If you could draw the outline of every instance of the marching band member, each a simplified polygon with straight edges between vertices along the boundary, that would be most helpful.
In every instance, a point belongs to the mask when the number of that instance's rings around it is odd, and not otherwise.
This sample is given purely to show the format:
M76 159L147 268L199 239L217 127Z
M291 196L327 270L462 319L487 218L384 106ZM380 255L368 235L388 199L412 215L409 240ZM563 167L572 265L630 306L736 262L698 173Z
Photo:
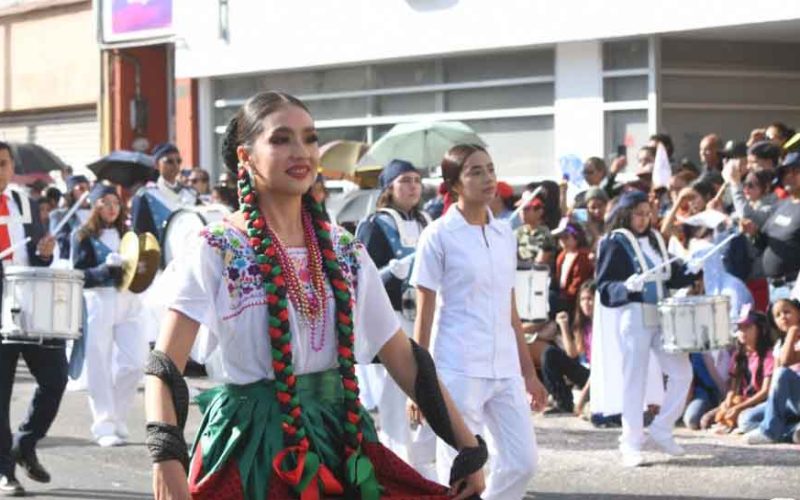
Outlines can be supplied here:
M67 363L64 340L45 340L42 344L6 343L0 342L0 496L22 496L26 492L15 476L15 464L24 468L29 478L39 482L49 482L51 477L38 460L35 450L36 443L44 437L56 416L67 381ZM52 262L55 239L45 233L39 217L38 205L22 192L10 188L9 184L14 174L14 160L9 144L0 141L0 251L7 249L29 237L29 241L25 247L6 257L4 264L44 267ZM11 397L17 364L20 356L24 359L37 384L37 389L25 419L12 439L9 414Z
M390 162L378 177L382 192L377 202L377 211L360 225L355 235L365 246L370 256L377 266L393 308L396 312L404 332L412 334L416 315L416 295L408 280L419 235L431 221L430 216L418 208L422 192L421 174L410 162L395 159ZM378 385L381 389L377 395L377 403L381 419L381 441L426 477L435 479L435 436L428 426L410 427L406 409L407 396L379 365L365 365L374 367L376 371L364 373L368 377L379 377Z
M643 464L641 451L645 441L643 415L648 378L653 382L663 381L659 372L656 376L648 375L651 351L668 379L659 414L650 425L650 437L662 449L670 455L680 455L685 452L674 440L672 434L674 424L681 415L692 378L691 366L687 354L671 354L663 352L656 303L667 294L667 288L679 288L691 285L700 269L700 262L690 261L685 272L682 265L674 263L647 276L642 275L643 271L655 268L669 259L664 242L659 233L651 229L651 206L645 193L632 190L622 195L610 218L611 233L600 242L596 277L600 306L595 316L595 328L600 330L594 341L594 361L591 373L592 410L606 414L622 413L622 433L620 447L624 465L634 467Z
M97 443L102 447L122 445L129 435L126 423L127 414L136 392L137 385L142 376L148 349L147 343L141 332L139 297L126 290L116 290L122 277L122 259L119 253L121 239L126 230L125 222L126 218L114 185L99 181L92 190L89 198L92 208L89 220L78 230L75 268L84 270L85 276L84 295L87 306L87 338L85 363L90 406L93 417L91 431Z
M78 202L83 195L90 190L90 182L84 175L72 175L66 179L66 192L64 199L63 207L51 211L49 225L50 232L55 237L58 244L58 258L65 259L70 259L71 241L71 236L79 227L85 223L88 218L90 210L88 200L84 200L80 208L71 216L69 221L61 228L58 234L53 234L53 232L66 214L74 204Z
M197 196L195 191L178 182L178 176L182 161L179 151L176 146L170 143L156 145L153 151L153 157L160 175L155 183L151 183L141 189L134 195L131 208L132 218L132 229L137 234L148 232L154 235L158 241L162 242L164 227L171 213L183 206L193 206L197 204Z
M509 225L494 218L488 206L495 195L496 177L492 159L483 147L475 145L459 145L449 149L442 162L442 175L457 202L442 216L425 228L418 244L411 282L417 289L417 313L414 334L421 346L426 347L433 341L433 355L442 380L474 433L486 427L496 444L497 454L493 456L485 498L492 500L521 499L536 468L538 454L530 409L542 410L548 396L537 376L526 346L514 299L517 242ZM454 455L439 441L437 445L436 467L440 479L444 479ZM413 421L420 421L414 405L409 408ZM526 400L526 390L533 401L531 405Z
M395 498L463 499L482 492L486 449L481 440L471 434L449 396L440 388L431 357L402 332L377 270L362 245L342 229L330 223L323 207L308 195L319 163L319 149L313 120L302 101L282 93L264 92L250 98L229 123L222 148L226 167L238 174L241 209L224 221L207 226L189 246L191 252L180 264L176 295L165 318L158 342L148 361L146 397L148 445L153 461L155 499L178 498L214 499L335 497L368 500ZM373 422L359 401L354 361L370 361L377 355L402 388L418 401L432 427L462 453L451 477L451 490L426 480L378 442ZM181 374L200 324L206 325L217 344L219 359L228 382L202 394L200 403L205 415L189 460L183 430L188 409L188 390Z

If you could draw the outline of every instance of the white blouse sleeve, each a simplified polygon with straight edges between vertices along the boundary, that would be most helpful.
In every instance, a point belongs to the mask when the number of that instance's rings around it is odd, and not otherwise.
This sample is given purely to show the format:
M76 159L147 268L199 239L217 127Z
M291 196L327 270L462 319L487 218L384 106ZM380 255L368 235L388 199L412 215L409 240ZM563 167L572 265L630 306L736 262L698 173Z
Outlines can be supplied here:
M212 332L218 331L217 324L216 298L223 275L223 262L219 250L211 246L206 238L199 234L195 238L189 241L187 246L188 250L184 257L177 265L174 274L174 295L169 307L185 315L191 319L206 326Z
M438 291L441 285L442 279L444 272L444 254L437 229L439 225L434 223L426 228L421 235L417 247L413 270L410 279L410 284L415 287L420 286L433 291Z
M359 245L358 250L358 260L359 266L356 284L354 317L355 335L355 356L358 363L366 364L371 362L383 346L401 327L398 317L393 309L376 267L363 246Z

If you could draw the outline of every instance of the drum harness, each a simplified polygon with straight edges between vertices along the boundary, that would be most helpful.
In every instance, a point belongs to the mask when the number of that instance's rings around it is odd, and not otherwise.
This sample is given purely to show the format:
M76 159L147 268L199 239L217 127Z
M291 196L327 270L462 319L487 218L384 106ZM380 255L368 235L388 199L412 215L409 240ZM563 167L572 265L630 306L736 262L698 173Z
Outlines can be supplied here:
M628 229L621 228L612 231L612 234L619 234L625 238L628 244L623 246L627 251L632 259L639 274L644 274L653 264L645 256L634 234ZM669 265L660 270L652 273L645 279L645 283L655 283L657 302L663 301L663 283L671 277L671 269ZM646 326L654 326L658 324L658 319L657 304L643 303L642 302L643 316ZM661 235L651 229L650 232L654 235L658 245L658 249L665 262L669 259L665 244Z

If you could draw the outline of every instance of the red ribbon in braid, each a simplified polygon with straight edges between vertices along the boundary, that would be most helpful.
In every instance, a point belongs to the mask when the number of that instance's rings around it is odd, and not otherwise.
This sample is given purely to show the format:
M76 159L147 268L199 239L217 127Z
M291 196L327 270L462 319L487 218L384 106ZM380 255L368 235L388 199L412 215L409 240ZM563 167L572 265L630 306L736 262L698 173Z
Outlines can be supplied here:
M276 246L280 243L272 240L266 232L267 222L257 207L257 198L246 170L240 167L238 177L240 203L246 222L250 246L254 251L263 277L269 315L268 321L272 360L277 396L283 416L282 426L285 449L274 458L273 467L275 474L300 493L303 500L318 498L319 490L317 483L318 479L325 494L342 494L343 489L341 485L310 448L310 444L301 420L302 409L295 390L296 380L293 368L286 282L282 275L283 271L278 260ZM344 391L346 412L344 416L345 442L345 458L360 454L362 440L359 392L354 366L353 299L333 247L330 225L322 205L304 196L305 209L309 210L314 223L314 230L323 260L323 267L334 292L336 308L337 357ZM295 467L285 468L287 461Z

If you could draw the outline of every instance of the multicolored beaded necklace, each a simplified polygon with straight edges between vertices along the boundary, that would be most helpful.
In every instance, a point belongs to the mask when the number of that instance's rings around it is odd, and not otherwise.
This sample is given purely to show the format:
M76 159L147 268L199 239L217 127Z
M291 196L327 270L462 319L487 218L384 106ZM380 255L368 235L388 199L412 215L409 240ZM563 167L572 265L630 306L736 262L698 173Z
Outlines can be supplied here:
M287 294L287 277L279 257L280 245L258 208L257 198L246 169L241 166L238 173L240 206L246 221L249 243L254 252L263 277L268 310L268 334L270 338L272 363L275 379L276 394L283 417L282 427L285 449L274 458L273 467L281 478L294 486L297 491L305 490L309 483L300 477L319 477L326 491L333 493L342 487L312 450L301 418L302 410L296 391L296 378L293 365ZM333 247L330 224L323 206L304 195L304 210L316 237L306 238L306 244L316 240L323 269L334 292L337 344L338 369L344 391L344 453L347 468L362 467L357 463L363 463L361 421L362 410L354 364L353 299ZM313 467L311 471L303 469Z

